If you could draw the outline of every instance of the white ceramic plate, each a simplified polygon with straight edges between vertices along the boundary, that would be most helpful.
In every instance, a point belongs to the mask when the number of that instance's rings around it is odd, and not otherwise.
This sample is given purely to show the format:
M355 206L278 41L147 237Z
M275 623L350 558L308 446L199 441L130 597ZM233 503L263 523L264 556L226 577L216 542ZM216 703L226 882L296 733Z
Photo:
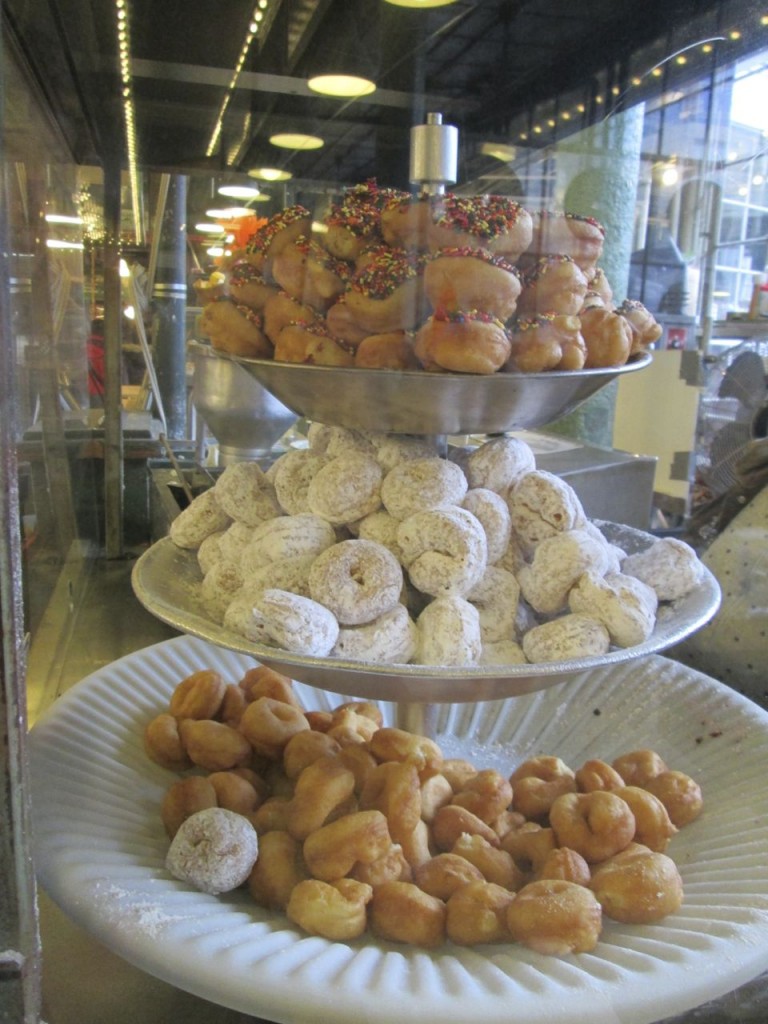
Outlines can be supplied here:
M75 921L117 953L153 975L220 1005L284 1024L387 1024L399 1020L438 1024L649 1024L717 997L758 975L768 966L768 791L765 785L768 714L716 681L656 655L632 663L595 670L559 686L501 702L440 706L436 735L447 756L465 756L479 766L511 770L520 760L538 753L557 753L576 768L588 757L612 758L631 749L653 747L674 767L692 774L702 785L706 806L703 815L674 838L669 851L681 868L686 894L682 910L652 927L607 923L595 952L563 958L543 957L514 944L464 949L449 944L430 952L369 940L343 944L301 935L282 915L257 908L244 891L221 898L201 894L172 879L163 868L167 842L158 816L161 797L174 776L149 762L142 749L142 724L163 709L176 683L196 669L213 666L234 682L254 660L186 635L134 653L88 677L59 699L37 723L30 736L36 863L41 885ZM297 683L305 707L333 708L340 698ZM395 707L383 703L386 721L395 721Z

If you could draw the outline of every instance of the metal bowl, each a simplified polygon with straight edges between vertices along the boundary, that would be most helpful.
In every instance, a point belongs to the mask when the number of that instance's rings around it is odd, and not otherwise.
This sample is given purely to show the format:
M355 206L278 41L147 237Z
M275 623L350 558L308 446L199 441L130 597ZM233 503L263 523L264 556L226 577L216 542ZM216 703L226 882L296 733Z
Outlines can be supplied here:
M390 433L437 435L478 433L491 434L543 426L568 413L619 376L640 370L650 364L651 354L641 354L623 367L576 371L521 374L500 372L492 375L476 375L329 367L279 362L221 355L221 359L235 361L289 408L310 420L354 429Z
M713 575L706 570L703 581L689 594L675 602L660 606L654 631L647 641L634 647L613 650L602 656L551 663L452 667L376 663L295 655L268 645L253 643L213 622L206 613L200 597L201 575L195 552L180 549L167 537L146 550L134 566L132 581L135 596L156 617L180 631L208 641L220 647L248 654L296 680L333 692L359 698L426 704L501 699L537 691L566 681L587 670L626 662L670 648L705 624L714 616L720 604L720 588ZM598 523L607 538L629 553L642 550L656 540L654 536L621 524Z

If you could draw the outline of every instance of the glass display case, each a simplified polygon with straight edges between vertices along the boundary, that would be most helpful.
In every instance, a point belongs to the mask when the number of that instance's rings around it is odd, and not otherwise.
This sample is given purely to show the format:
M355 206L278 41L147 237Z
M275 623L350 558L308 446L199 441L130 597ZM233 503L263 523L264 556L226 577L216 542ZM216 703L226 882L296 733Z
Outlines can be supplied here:
M257 461L266 474L286 454L306 451L318 426L421 440L455 466L489 440L515 437L531 447L538 467L572 486L588 516L616 544L645 547L670 532L680 539L698 500L693 444L668 467L635 420L675 420L686 407L641 408L621 395L660 351L683 350L679 384L707 399L706 372L722 338L751 339L765 370L760 289L768 273L768 185L766 179L768 13L753 0L578 6L559 0L471 3L460 0L265 1L218 10L176 3L4 0L0 14L0 62L2 431L3 816L0 862L8 895L0 914L0 1018L23 1024L188 1019L196 1024L369 1019L386 1023L401 996L416 1020L502 1020L516 997L523 1021L752 1022L768 1013L764 840L755 828L768 798L760 775L768 733L765 695L688 667L669 649L717 615L719 581L708 571L693 599L668 609L647 644L559 665L352 665L343 658L279 652L200 618L197 556L171 547L172 522L236 463ZM326 711L344 698L377 702L388 724L434 735L448 750L507 768L528 756L562 752L575 762L613 750L660 746L709 782L709 824L679 841L689 903L674 925L615 931L596 953L549 958L508 946L416 952L385 942L302 942L279 911L256 914L240 945L231 940L250 913L234 896L198 901L165 882L158 808L165 779L142 768L141 723L161 706L175 681L210 660L235 679L257 659L291 676L306 702ZM556 216L600 230L601 256L586 275L577 310L556 314L574 321L587 308L641 310L655 328L647 343L615 362L568 364L563 356L531 370L510 356L478 374L415 356L414 339L425 322L458 315L445 288L396 334L410 362L367 366L345 338L338 364L273 358L275 342L247 353L217 343L209 312L237 265L258 266L258 245L285 210L302 210L313 245L321 246L345 198L363 189L394 201L466 202L483 196L523 211L539 227ZM343 289L321 307L320 321L385 243L380 224L359 264L347 257ZM532 236L508 261L519 291L535 282ZM490 316L508 341L549 309ZM743 437L746 446L765 437L764 380ZM729 809L746 842L739 855L716 815ZM670 475L685 485L671 519L662 481ZM135 785L143 793L137 809L126 794ZM732 776L741 757L748 786ZM401 245L385 242L390 263Z

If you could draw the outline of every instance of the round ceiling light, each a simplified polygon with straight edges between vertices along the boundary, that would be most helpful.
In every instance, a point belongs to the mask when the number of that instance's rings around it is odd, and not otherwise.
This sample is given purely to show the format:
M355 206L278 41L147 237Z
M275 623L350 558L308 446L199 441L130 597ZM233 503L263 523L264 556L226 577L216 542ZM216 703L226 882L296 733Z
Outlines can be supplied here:
M375 83L369 79L357 76L344 74L323 74L311 77L307 84L312 91L325 95L336 97L349 98L361 97L373 93L376 88Z
M246 185L226 184L218 187L218 193L230 198L241 199L252 199L259 195L258 187Z
M281 169L265 167L255 168L248 171L248 176L254 178L270 182L277 182L290 180L293 176L291 172Z
M223 229L219 224L202 222L195 224L195 230L201 233L216 234L223 234Z
M297 150L312 150L320 148L324 145L324 140L316 136L297 133L279 133L270 137L269 142L276 147Z
M391 5L416 9L421 8L430 8L444 6L454 3L457 0L386 0L384 1L391 4Z

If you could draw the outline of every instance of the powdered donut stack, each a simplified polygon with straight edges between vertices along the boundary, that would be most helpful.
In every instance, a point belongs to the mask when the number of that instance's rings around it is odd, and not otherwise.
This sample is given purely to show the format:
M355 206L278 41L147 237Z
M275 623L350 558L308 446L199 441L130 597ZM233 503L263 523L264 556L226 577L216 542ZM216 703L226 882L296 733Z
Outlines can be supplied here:
M659 338L662 329L639 301L614 302L612 290L599 263L606 231L594 218L553 211L531 211L507 196L414 195L368 182L347 189L321 220L297 204L269 218L225 269L197 288L202 303L201 328L217 349L237 355L330 366L477 374L620 367Z
M170 538L178 547L196 552L201 573L200 600L210 618L246 639L301 655L387 663L459 666L556 661L604 654L612 647L632 647L648 639L654 628L659 603L678 599L698 585L705 571L693 549L675 538L658 539L644 552L629 555L609 542L587 518L576 492L563 479L537 468L533 450L519 438L498 436L473 449L457 449L444 459L423 438L359 433L346 428L311 424L307 448L284 453L265 473L254 461L227 465L213 487L199 496L171 523Z

